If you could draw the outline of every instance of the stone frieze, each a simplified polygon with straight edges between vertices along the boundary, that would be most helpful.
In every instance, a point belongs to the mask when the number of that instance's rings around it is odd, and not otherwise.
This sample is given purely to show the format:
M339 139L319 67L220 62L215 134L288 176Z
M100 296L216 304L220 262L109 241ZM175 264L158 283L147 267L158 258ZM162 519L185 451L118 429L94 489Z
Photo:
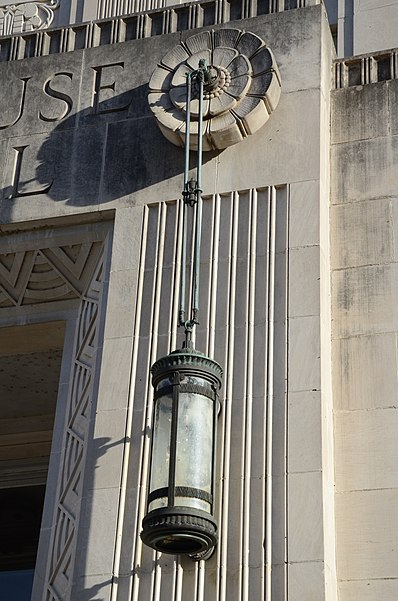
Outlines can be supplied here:
M47 28L52 24L54 17L54 10L59 7L59 0L34 0L36 1L25 2L17 4L10 4L0 8L0 36L4 36L38 30Z

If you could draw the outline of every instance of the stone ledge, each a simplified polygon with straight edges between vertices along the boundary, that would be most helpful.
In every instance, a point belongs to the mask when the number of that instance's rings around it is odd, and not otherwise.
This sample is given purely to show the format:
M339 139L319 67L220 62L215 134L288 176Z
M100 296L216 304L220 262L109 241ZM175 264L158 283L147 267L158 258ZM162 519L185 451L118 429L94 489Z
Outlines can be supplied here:
M194 2L141 12L125 16L71 25L67 27L49 29L4 37L0 37L0 62L11 61L60 53L155 36L222 24L237 20L299 8L304 8L320 4L322 0L248 0L200 0Z
M336 60L334 63L334 88L338 89L397 79L398 77L398 48L388 50Z

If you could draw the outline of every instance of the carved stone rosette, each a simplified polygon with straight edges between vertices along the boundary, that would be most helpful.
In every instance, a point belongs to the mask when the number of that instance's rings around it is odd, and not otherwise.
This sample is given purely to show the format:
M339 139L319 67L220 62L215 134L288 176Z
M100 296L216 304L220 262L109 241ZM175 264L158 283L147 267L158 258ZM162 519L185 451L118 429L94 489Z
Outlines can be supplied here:
M54 10L59 7L59 0L37 0L16 4L12 4L0 7L0 36L3 36L39 30L48 28L52 23L54 18Z
M218 86L205 94L203 105L203 150L223 149L239 142L262 127L278 104L281 91L280 75L273 54L261 38L254 34L236 29L222 29L217 31L208 31L189 37L165 55L153 73L149 83L149 105L162 132L169 141L178 146L184 146L185 139L186 87L186 73L198 69L199 60L204 59L219 72ZM196 150L198 139L198 112L199 102L194 86L191 107L190 147Z

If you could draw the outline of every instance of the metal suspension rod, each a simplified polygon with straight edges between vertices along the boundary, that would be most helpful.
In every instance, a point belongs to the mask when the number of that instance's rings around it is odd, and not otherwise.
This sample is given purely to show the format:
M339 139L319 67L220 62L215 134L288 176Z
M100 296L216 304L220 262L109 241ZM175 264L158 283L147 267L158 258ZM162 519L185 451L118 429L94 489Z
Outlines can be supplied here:
M188 184L189 169L190 147L190 127L191 117L190 112L191 96L192 82L191 75L189 72L186 77L187 83L186 106L186 123L185 146L185 157L184 180L184 188L185 190Z
M181 255L180 288L180 295L179 318L179 325L182 326L185 324L185 303L186 287L185 283L186 273L186 240L187 218L186 204L183 200L182 207L182 238Z
M190 145L190 114L191 92L191 75L187 74L186 114L185 150L184 180L183 203L183 216L181 258L180 292L179 323L180 327L185 325L185 305L186 287L185 283L186 273L186 261L187 213L186 208L187 200L187 196L189 192L189 185L188 181L189 171Z
M205 60L201 59L197 70L187 74L186 113L185 156L183 202L183 216L181 258L180 295L179 318L179 325L185 328L185 346L192 347L192 333L194 328L199 322L199 286L201 242L202 204L202 163L203 143L202 139L203 129L203 100L205 80L209 84L211 74ZM186 319L185 299L186 295L186 258L187 236L187 212L186 205L195 206L195 215L194 246L192 287L190 292L192 301L189 319ZM199 104L198 111L198 141L196 175L196 182L193 178L189 181L191 107L192 83L194 79L198 87Z
M203 119L203 103L204 81L204 73L201 68L198 73L199 85L199 107L198 130L197 172L196 199L196 218L195 241L194 271L193 286L193 299L192 320L194 324L198 324L199 312L199 288L200 266L201 240L202 205L202 141Z

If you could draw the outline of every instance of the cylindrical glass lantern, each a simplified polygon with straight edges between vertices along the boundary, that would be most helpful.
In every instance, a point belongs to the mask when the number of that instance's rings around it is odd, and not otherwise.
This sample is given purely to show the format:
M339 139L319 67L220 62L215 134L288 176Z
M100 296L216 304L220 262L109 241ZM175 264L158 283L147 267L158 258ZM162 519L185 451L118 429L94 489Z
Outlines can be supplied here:
M222 370L219 364L195 350L184 348L158 360L152 367L154 394L154 414L151 467L147 514L143 520L141 536L144 543L157 550L165 553L203 556L217 543L217 527L214 517L216 431L218 407L218 392L221 386Z

